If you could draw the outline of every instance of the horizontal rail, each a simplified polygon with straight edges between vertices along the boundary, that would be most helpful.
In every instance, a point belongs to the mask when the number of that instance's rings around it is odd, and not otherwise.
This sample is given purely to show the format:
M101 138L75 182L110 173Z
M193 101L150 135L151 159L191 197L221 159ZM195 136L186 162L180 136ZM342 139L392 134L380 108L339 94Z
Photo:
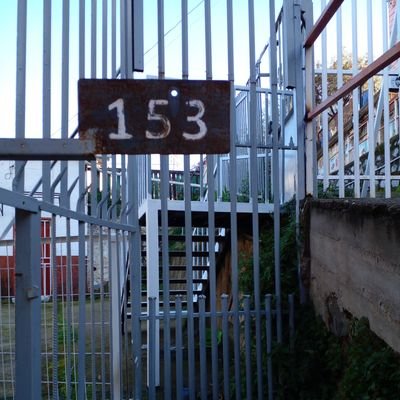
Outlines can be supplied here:
M305 41L304 45L305 49L311 47L334 15L339 8L342 4L344 0L331 0L325 8L320 16L314 25Z
M347 82L333 94L314 108L314 109L308 112L306 116L307 122L312 120L321 113L342 98L364 83L378 72L389 65L400 57L400 42L397 42L395 45Z
M39 212L39 202L35 199L26 196L17 192L11 191L1 188L0 189L0 195L1 203L8 206L13 207L16 209L20 209L32 212Z
M35 138L29 139L7 138L2 138L0 141L0 160L95 160L95 144L93 140L73 139L41 139Z

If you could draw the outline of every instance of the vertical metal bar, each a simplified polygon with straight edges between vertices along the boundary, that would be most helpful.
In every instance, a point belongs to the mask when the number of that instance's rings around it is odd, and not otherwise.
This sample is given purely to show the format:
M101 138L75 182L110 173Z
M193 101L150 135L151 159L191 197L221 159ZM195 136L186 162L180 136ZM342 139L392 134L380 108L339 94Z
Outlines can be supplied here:
M72 334L71 330L72 324L72 281L71 283L72 275L72 266L71 243L71 221L67 217L65 221L66 225L66 292L66 350L65 348L66 356L66 396L67 400L70 400L72 396L71 388L72 384L71 379L72 370L71 365L71 358L72 354L71 350L72 346L71 347Z
M343 119L344 115L343 106L343 98L338 101L337 119L338 139L338 149L339 153L338 155L339 169L338 173L339 181L339 197L341 198L345 197L344 182L344 123ZM343 64L342 31L342 11L340 7L336 14L337 45L337 87L338 89L343 86Z
M79 298L79 314L78 337L78 399L86 398L86 289L87 275L86 252L85 223L78 220L78 233L79 239L78 246L79 262L78 260L79 270L78 274ZM85 0L79 0L79 77L83 78L85 74ZM85 213L85 161L79 161L79 197L77 205L77 211L81 213Z
M189 72L188 67L188 0L181 0L181 9L182 31L182 45L181 43L182 49L182 79L188 79Z
M164 333L164 388L165 398L170 398L171 394L171 381L170 377L171 365L171 341L170 318L170 299L169 254L168 225L168 208L169 186L169 179L168 156L161 156L161 177L160 187L161 209L161 221L162 237L161 241L162 253L162 269L163 289ZM158 230L153 232L158 246ZM155 278L154 274L156 271L155 269L152 278L153 280ZM156 277L158 277L158 267ZM156 210L157 219L158 218L158 214Z
M78 344L78 398L85 398L86 394L86 327L86 291L87 273L86 256L85 223L79 221L78 229L79 241L78 245L79 259L78 286L79 284L79 321Z
M27 0L18 0L17 19L17 48L16 71L16 117L15 124L16 138L24 138L25 134L25 117L26 95L26 50L27 28Z
M274 1L270 0L270 71L271 93L272 122L273 144L273 178L274 200L274 250L275 272L275 288L277 320L277 339L279 343L282 341L282 327L281 304L281 290L280 267L280 216L279 181L279 148L278 116L279 114L277 96L277 74L276 55L277 51L275 25L275 8Z
M218 394L218 357L217 332L216 309L216 269L215 246L215 215L214 192L215 189L214 184L214 157L211 155L207 155L207 172L208 194L208 231L209 239L208 243L209 261L209 274L210 296L211 328L211 350L212 382L213 398L217 398Z
M121 213L125 210L128 205L127 194L127 183L126 156L122 154L121 159L120 180L120 187L121 215L120 213L121 222L126 222L125 219L126 215Z
M126 17L127 13L126 6L126 0L120 0L120 57L121 59L120 64L121 74L121 78L126 79L127 77L127 43L126 45L127 37L127 30Z
M389 69L387 66L383 71L383 82L381 90L383 90L384 116L384 136L383 140L384 146L384 164L385 186L385 197L390 199L391 195L391 182L390 175L391 177L390 162L391 153L390 150L390 136L389 121L390 117L389 112L390 112L389 107L389 93L388 89L389 83L389 74L388 76ZM386 52L388 49L388 21L387 8L390 3L382 2L382 28L383 48L383 52Z
M240 332L239 309L238 263L238 250L237 246L238 240L237 217L237 162L236 139L236 112L235 105L234 68L233 21L233 9L232 0L227 0L227 36L228 58L228 78L231 83L230 98L231 102L230 123L230 129L231 133L230 142L230 192L231 194L230 199L231 211L230 215L231 237L231 274L232 296L232 308L234 313L233 318L234 356L234 376L236 400L240 400L241 396L241 382L240 359Z
M301 24L299 22L307 11L303 13L302 4L296 1L294 15L297 22L295 25L295 36L297 43L295 47L296 73L296 86L293 99L295 106L297 129L297 175L295 179L296 207L296 241L300 244L300 203L305 197L305 148L305 135L304 112L305 108L304 95L304 76L303 72L304 62L304 52L302 42L303 33ZM306 300L306 294L301 275L301 259L300 246L297 246L298 279L300 299L301 304L304 304Z
M15 328L15 344L16 354L15 375L16 379L15 400L39 399L42 397L41 390L41 334L39 329L41 322L41 279L40 258L40 214L17 209L16 214L16 265L15 269L16 289Z
M43 131L42 138L50 138L51 134L51 11L51 2L44 2L43 5L43 90L42 88L43 96L43 115L42 117ZM43 198L45 201L49 201L50 195L50 161L42 161L42 188Z
M85 25L86 9L86 0L79 0L79 77L82 78L85 76L85 29L86 23Z
M133 32L132 21L133 13L132 8L133 10L133 3L135 0L131 1L127 1L126 4L126 52L127 60L126 58L127 72L127 78L132 78L133 68Z
M52 392L53 400L58 400L59 393L58 382L59 377L58 372L58 327L58 274L57 263L56 240L56 215L53 214L51 218L51 250L52 292L52 301L53 337L52 361L53 365L53 372L52 376L53 384L53 390Z
M354 143L353 150L354 174L354 197L359 198L360 196L360 177L359 136L359 89L355 89L353 92L353 139ZM357 0L352 0L352 70L353 76L357 74L358 70L358 39L357 34L358 30L357 15Z
M70 1L68 0L63 1L62 16L62 48L61 87L61 136L64 140L68 138L69 120L69 60L70 50L69 35L70 31L69 27L70 23ZM67 196L68 186L68 175L67 173L62 176L60 184L60 206L69 207L69 200ZM60 166L61 171L68 168L68 161L61 161Z
M223 341L222 346L223 344L223 373L224 379L223 377L224 383L223 385L224 389L224 398L229 400L230 396L230 369L229 362L230 364L229 343L229 333L228 310L228 300L229 296L225 294L221 295L222 311L222 323Z
M188 346L188 383L190 400L194 400L196 391L195 364L194 320L193 317L193 277L192 234L191 194L190 155L184 155L184 178L185 224L186 273L187 297L187 324ZM188 0L182 0L181 5L182 33L182 79L188 79L189 74L188 65Z
M185 184L184 188L185 210L185 232L186 264L187 305L187 310L188 314L187 318L188 340L188 362L189 384L189 393L191 400L194 399L196 387L195 376L195 354L194 331L193 308L193 276L192 235L191 197L190 170L190 159L188 155L184 155L184 180Z
M176 361L176 396L177 400L182 399L183 385L183 368L182 361L183 363L182 344L182 297L183 296L179 295L175 297L176 305L176 322L175 331Z
M204 201L204 159L202 153L200 156L200 166L199 170L200 178L200 201Z
M27 29L27 0L18 0L17 19L17 46L16 69L16 95L15 99L16 103L15 120L15 126L16 138L25 138L25 122L26 100L26 51ZM16 190L20 192L24 192L24 175L23 172L16 182ZM18 171L24 167L24 161L17 161L15 165L15 170Z
M104 400L106 395L105 390L105 338L106 334L105 329L105 320L104 289L104 274L105 266L104 268L105 255L104 246L103 227L99 225L99 250L100 272L100 339L100 344L101 354L100 365L102 380L100 383L101 385L101 396L102 400ZM111 267L112 263L110 262L108 268L109 268L110 284L112 281L112 272ZM111 260L112 254L108 252L108 260ZM107 175L103 165L103 177ZM108 233L107 237L109 238L110 229L108 229ZM103 187L103 194L106 190L104 185ZM110 245L107 249L110 250ZM111 292L111 297L113 294ZM112 308L110 306L110 311Z
M162 250L163 291L164 330L164 367L167 371L171 371L170 336L170 308L169 275L169 253L168 230L168 209L169 187L169 156L162 155L160 158L160 192L161 206ZM157 0L157 7L158 39L158 76L160 80L165 78L165 36L164 27L164 0ZM165 390L168 398L170 391L170 380L167 381ZM157 368L157 382L159 385L159 358ZM159 345L157 345L157 352L159 357ZM157 267L157 276L159 276L159 271ZM151 164L149 166L151 172ZM158 236L158 230L156 234Z
M132 312L132 319L133 357L133 366L134 398L138 399L142 398L142 355L141 344L142 340L141 335L141 293L141 235L139 227L138 214L138 193L137 189L138 171L137 158L129 155L128 160L128 200L132 205L131 209L128 214L128 223L135 228L134 233L130 235L129 260L129 272L131 292Z
M368 197L374 198L376 189L375 184L375 147L374 118L374 83L372 78L368 80L368 123L367 127L368 133L368 148L369 170L369 184L370 196ZM372 0L367 0L367 27L368 58L368 63L371 63L373 60L373 29L372 6ZM366 196L365 190L363 185L363 195ZM380 115L378 113L377 117ZM380 121L378 125L379 127Z
M148 391L150 400L155 400L156 392L156 337L157 334L156 329L156 297L149 297L149 340L148 344L149 348L149 360L148 367L149 369L148 374L149 378L148 383Z
M253 379L252 374L251 359L252 361L251 350L251 325L250 302L250 296L245 294L244 299L244 318L245 354L246 376L246 400L252 400L252 383Z
M144 31L143 4L143 0L133 0L132 7L133 5L133 47L133 65L133 69L136 71L144 71Z
M306 123L305 142L305 155L306 163L305 174L306 194L317 195L316 174L316 145L314 137L315 137L315 121L309 121ZM313 110L315 100L314 93L314 80L315 76L314 71L314 63L313 46L305 48L305 101L306 111ZM308 1L304 4L306 9L304 16L306 20L306 28L313 25L312 5L312 1ZM307 33L309 33L309 29L307 29Z
M217 399L219 390L218 385L218 355L217 332L216 307L216 270L215 247L215 204L214 195L215 189L214 166L214 155L207 154L207 173L208 195L208 231L209 239L208 243L209 259L209 273L210 295L211 327L211 354L212 376L212 386L213 398ZM212 63L211 40L211 19L210 0L205 0L204 4L205 14L205 44L206 66L206 79L212 79Z
M111 340L111 352L112 374L113 377L112 382L112 392L114 398L121 398L122 394L121 389L120 346L120 328L121 324L120 319L120 292L119 277L118 252L117 231L114 232L114 239L110 229L108 229L108 250L110 265L113 265L109 275L111 290L110 326Z
M90 74L91 78L96 78L97 72L97 11L97 0L91 0L90 35ZM97 204L98 180L97 173L97 169L96 162L92 160L91 165L91 214L94 215L96 214ZM93 325L93 319L92 322Z
M265 296L266 318L266 334L267 356L267 369L268 391L268 400L273 400L273 392L272 359L272 312L271 307L272 295L269 294Z
M328 112L324 111L322 115L322 125L323 133L322 143L323 165L323 190L326 191L329 185L329 179L328 177L330 173L329 158L329 139ZM325 28L322 33L322 74L321 78L322 86L322 100L325 100L328 96L328 87L327 64L327 31ZM326 0L323 0L321 4L321 8L325 9L326 4Z
M205 18L205 48L206 54L205 52L206 60L206 79L212 79L212 50L211 43L212 39L211 24L211 13L210 0L204 0Z
M103 79L107 78L108 53L108 0L103 0L102 5L102 77Z
M112 0L111 7L111 76L114 78L118 77L117 76L117 68L116 57L117 49L116 40L117 36L116 31L116 0ZM122 31L121 27L120 28Z
M90 342L91 356L91 378L92 396L92 400L96 400L96 362L95 339L95 326L94 289L94 271L95 267L94 258L94 226L90 223L89 230L89 245L91 258L90 261L90 310L91 318L90 316L91 328Z
M92 0L91 3L91 55L91 59L90 63L91 67L91 78L96 78L97 52L97 0Z
M163 79L165 76L165 55L164 32L164 0L157 0L157 8L158 16L157 20L158 26L158 75L159 79Z
M199 341L200 363L200 380L201 400L208 400L207 379L207 365L206 342L206 326L205 303L205 295L199 295Z
M263 398L262 368L261 349L261 333L260 278L259 229L258 198L257 134L256 120L257 116L257 94L256 90L257 80L257 70L255 52L255 32L254 9L254 0L250 0L248 12L249 16L249 57L250 79L249 127L251 148L250 151L250 184L252 204L252 224L253 246L253 272L254 300L256 316L256 323L255 332L256 346L257 388L258 398ZM279 195L279 158L274 165L274 190L275 202L280 202ZM278 114L274 115L278 120ZM275 32L275 21L274 23L274 34ZM275 88L275 94L277 97L277 92ZM279 101L276 97L275 102Z

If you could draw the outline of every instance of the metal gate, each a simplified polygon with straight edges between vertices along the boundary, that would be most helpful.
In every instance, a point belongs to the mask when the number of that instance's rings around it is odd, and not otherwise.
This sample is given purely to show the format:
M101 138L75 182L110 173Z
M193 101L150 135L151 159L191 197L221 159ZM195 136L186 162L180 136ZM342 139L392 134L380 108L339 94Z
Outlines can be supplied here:
M298 223L298 202L305 196L304 157L303 40L312 22L312 5L310 1L285 0L281 9L274 1L128 1L124 0L40 2L41 10L27 0L19 0L0 13L0 24L17 33L17 44L0 43L1 54L8 54L6 79L1 80L2 93L10 93L11 101L2 104L1 115L7 137L0 138L1 202L0 261L1 274L0 391L2 398L33 399L122 399L273 398L278 378L273 368L272 343L289 342L294 332L294 297L285 298L281 290L280 239L282 205L293 199ZM184 155L150 155L95 155L89 141L78 140L77 113L77 82L79 78L152 79L221 79L230 81L230 154ZM273 231L273 294L263 293L260 237L266 226ZM241 283L246 264L249 283L245 292Z

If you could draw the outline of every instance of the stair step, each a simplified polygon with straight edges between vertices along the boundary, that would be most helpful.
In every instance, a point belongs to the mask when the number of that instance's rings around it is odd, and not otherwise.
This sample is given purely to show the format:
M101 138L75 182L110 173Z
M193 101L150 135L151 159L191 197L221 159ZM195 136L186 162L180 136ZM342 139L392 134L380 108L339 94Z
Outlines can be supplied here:
M187 290L181 289L170 289L169 294L169 296L183 295L187 295ZM202 290L194 290L191 292L195 295L202 294ZM141 292L142 296L147 297L147 290L142 290ZM159 297L165 296L164 295L163 290L159 292Z
M179 257L183 258L186 257L186 253L185 251L173 250L168 251L169 257ZM192 256L195 257L208 257L209 253L209 251L192 251ZM146 250L142 250L141 253L141 254L144 258L147 254L146 255ZM162 252L160 250L159 254L160 258L162 256Z
M186 284L188 283L187 279L171 278L169 279L169 283L170 285L179 284ZM193 278L192 281L192 283L196 284L197 283L204 283L208 281L208 279L204 278ZM146 282L147 280L148 279L142 278L142 282ZM162 283L163 281L162 277L161 279L160 277L159 282Z
M173 312L176 306L176 302L174 301L170 301L169 304L171 309L172 309ZM131 319L132 315L131 311L127 311L125 314L127 319ZM187 301L186 300L182 300L181 304L184 309L185 309L187 305ZM142 310L145 309L147 309L147 304L146 302L142 302L141 305ZM159 304L159 307L161 311L163 310L164 306L164 304L162 300Z
M169 265L169 270L172 271L186 271L186 265ZM208 271L209 267L208 265L195 265L197 266L192 266L191 269L193 271ZM159 268L160 271L164 270L163 269L162 265L160 265ZM146 270L146 266L142 266L142 270Z
M202 242L206 243L210 240L208 235L192 235L191 238L193 243ZM171 242L184 242L186 238L185 239L185 235L168 235L168 241ZM223 241L225 238L225 236L221 236L217 235L215 237L215 241ZM142 233L141 238L143 242L146 240L146 235ZM159 240L162 240L162 235L159 235Z

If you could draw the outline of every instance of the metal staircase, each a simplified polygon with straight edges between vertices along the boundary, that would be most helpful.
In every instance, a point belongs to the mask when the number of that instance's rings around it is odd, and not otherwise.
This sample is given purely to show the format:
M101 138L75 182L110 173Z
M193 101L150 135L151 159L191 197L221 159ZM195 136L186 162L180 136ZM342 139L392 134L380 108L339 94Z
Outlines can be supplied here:
M170 228L170 233L168 237L169 248L168 255L169 264L168 265L169 272L168 295L164 291L162 257L161 244L162 236L159 234L159 252L160 262L158 277L153 277L147 276L146 261L147 252L146 245L146 235L143 233L141 237L141 273L142 288L141 295L142 299L141 306L143 312L147 311L147 282L151 279L159 279L160 290L159 295L159 307L161 312L164 308L166 296L168 296L169 306L174 309L176 296L181 296L181 302L184 309L187 307L187 302L191 300L195 308L198 303L198 296L202 294L206 296L209 286L209 249L207 229L202 227L193 228L192 239L191 262L187 263L187 253L185 247L185 235L182 227L180 227ZM131 318L131 294L129 280L129 272L127 269L126 278L122 299L121 309L123 322ZM217 260L219 260L226 240L225 232L226 228L218 228L216 231L216 243L214 251ZM192 284L192 299L188 299L188 285ZM190 265L191 276L188 276L188 265Z

